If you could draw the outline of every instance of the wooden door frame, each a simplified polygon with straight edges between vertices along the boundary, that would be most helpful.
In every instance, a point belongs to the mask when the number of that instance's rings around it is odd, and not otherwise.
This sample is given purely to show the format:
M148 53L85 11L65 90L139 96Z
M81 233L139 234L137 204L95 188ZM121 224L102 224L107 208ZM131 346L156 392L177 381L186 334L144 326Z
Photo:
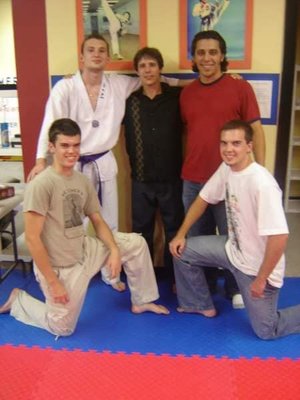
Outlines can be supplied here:
M293 93L294 70L295 66L296 58L297 30L297 18L299 14L299 10L300 4L299 0L286 0L285 21L284 41L283 62L279 107L278 125L274 174L283 192L285 187L288 161L289 140L290 134L291 116Z

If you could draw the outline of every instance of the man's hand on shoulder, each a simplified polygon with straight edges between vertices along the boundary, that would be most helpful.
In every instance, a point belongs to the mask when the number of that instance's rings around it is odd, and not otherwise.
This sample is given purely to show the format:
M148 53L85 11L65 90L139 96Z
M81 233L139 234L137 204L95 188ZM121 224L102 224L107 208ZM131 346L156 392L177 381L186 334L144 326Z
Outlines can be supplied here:
M187 86L196 80L194 79L179 79L178 81L178 85L179 87L183 87Z
M70 73L69 73L65 75L62 77L65 79L70 79L75 75Z
M230 73L230 75L233 79L242 80L243 80L243 78L240 74L236 73Z
M31 181L32 179L46 168L46 160L44 159L38 159L36 162L36 164L29 173L27 179L27 183Z

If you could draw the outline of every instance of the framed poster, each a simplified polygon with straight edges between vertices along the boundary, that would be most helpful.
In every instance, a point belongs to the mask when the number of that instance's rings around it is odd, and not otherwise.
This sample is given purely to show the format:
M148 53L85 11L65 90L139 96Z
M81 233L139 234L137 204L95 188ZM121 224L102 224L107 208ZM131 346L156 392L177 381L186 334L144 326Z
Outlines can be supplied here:
M180 14L180 69L191 69L191 62L190 45L195 34L200 31L207 30L216 30L222 35L226 42L227 46L227 56L229 63L229 69L251 69L252 37L253 11L253 0L179 0Z
M138 49L146 45L147 40L146 5L147 0L77 0L77 26L79 55L80 53L80 46L84 37L93 33L97 33L104 36L109 44L111 61L108 65L108 70L128 70L132 69L132 60L134 55Z

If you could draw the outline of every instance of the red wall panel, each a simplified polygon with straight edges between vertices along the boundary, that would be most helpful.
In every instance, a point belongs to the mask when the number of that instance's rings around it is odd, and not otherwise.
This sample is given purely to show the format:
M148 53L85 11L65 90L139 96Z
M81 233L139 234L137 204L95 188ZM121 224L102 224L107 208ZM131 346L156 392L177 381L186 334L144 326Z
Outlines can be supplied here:
M49 79L48 66L47 43L45 0L12 0L16 66L17 76L17 83L20 114L20 121L22 142L24 169L25 176L27 176L35 161L37 141L42 120L46 101L49 93Z

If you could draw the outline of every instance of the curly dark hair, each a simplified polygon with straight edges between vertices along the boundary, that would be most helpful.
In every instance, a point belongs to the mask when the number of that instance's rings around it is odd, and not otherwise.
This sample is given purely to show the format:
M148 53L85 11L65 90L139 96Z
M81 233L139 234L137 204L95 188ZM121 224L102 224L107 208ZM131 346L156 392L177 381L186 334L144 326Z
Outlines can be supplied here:
M226 56L227 50L226 43L223 37L216 31L212 30L207 30L209 31L202 31L197 33L194 37L191 46L191 53L192 57L194 57L197 44L198 41L205 39L213 39L219 42L220 52L224 55L224 59L221 63L221 71L226 73L228 65L228 61ZM198 68L197 67L194 62L193 60L192 62L192 70L195 72L199 72Z

